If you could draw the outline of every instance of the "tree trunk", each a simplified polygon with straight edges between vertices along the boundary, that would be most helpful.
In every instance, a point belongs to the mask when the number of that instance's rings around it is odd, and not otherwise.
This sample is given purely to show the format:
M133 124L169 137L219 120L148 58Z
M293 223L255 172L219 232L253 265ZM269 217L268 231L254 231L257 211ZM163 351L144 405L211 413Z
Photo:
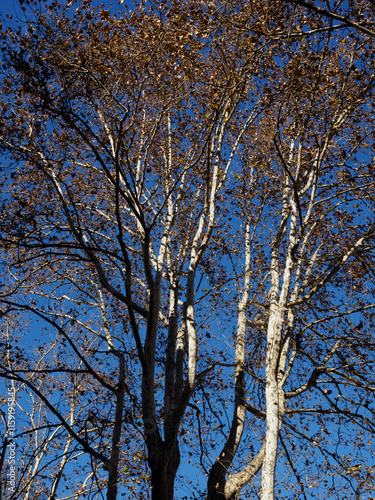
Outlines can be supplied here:
M115 500L117 499L118 489L118 468L117 463L116 465L111 467L109 471L108 480L107 496L107 500Z
M159 455L152 460L149 458L148 462L151 470L151 478L152 500L173 500L174 496L174 487L175 479L180 462L180 454L177 440L173 447L169 460L165 457L165 450L160 450Z
M265 447L265 454L262 467L262 487L261 500L274 500L274 479L278 444L279 422L279 395L277 379L277 371L278 361L280 354L280 332L281 314L277 305L271 301L270 314L267 336L266 380L266 390L265 388L266 397L267 417Z
M151 471L151 482L152 496L152 500L169 500L167 473L166 468L162 469L156 469Z
M168 463L167 471L168 491L168 500L173 500L174 496L174 485L176 476L180 463L180 454L179 449L178 442L176 442L173 450L172 455Z
M225 500L224 492L226 471L223 465L220 461L216 461L212 467L210 471L207 487L207 500Z

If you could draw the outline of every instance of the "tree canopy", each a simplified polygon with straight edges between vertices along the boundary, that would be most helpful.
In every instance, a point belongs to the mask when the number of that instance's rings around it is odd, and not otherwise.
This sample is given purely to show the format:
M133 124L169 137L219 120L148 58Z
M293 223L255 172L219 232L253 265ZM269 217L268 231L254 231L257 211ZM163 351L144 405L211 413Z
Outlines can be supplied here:
M2 196L0 216L1 286L1 341L0 376L16 396L16 436L10 432L6 394L2 397L3 437L0 459L1 498L18 499L142 498L155 500L259 498L263 500L322 498L364 500L374 489L375 460L373 451L375 374L374 287L375 188L374 99L375 87L374 8L372 2L236 1L164 1L125 6L96 6L89 0L61 2L28 0L19 2L19 18L3 18L0 43L0 140ZM9 483L9 452L16 437L16 484Z

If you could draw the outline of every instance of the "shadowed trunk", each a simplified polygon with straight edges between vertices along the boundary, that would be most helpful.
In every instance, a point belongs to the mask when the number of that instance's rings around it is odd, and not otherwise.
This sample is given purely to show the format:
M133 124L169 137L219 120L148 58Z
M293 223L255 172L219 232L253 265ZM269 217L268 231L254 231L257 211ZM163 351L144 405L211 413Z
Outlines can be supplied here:
M174 485L177 472L180 462L180 454L177 441L174 446L168 462L165 457L165 450L161 449L156 458L155 454L153 460L149 459L148 461L151 471L152 500L173 500L174 496Z

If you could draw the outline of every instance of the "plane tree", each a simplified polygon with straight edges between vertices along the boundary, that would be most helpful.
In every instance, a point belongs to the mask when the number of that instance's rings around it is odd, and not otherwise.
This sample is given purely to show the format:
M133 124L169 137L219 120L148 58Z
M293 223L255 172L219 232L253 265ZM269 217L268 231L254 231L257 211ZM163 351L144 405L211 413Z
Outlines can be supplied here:
M181 458L187 458L207 475L207 499L233 499L242 491L269 500L284 493L306 498L307 489L354 498L372 487L373 466L367 444L373 432L373 266L374 221L373 102L374 84L372 36L362 30L334 28L330 19L288 4L192 2L159 4L115 12L82 1L62 7L57 3L20 3L27 16L19 29L9 21L3 24L1 48L2 59L0 144L3 161L1 240L4 279L0 296L4 325L13 320L29 326L5 336L0 376L27 389L51 428L33 454L33 478L11 498L20 498L32 482L53 499L66 487L73 497L83 493L118 498L121 491L139 498L174 499ZM48 452L58 458L59 485L44 472ZM285 469L296 478L291 486L276 478ZM37 436L31 416L27 435ZM70 468L79 453L78 467ZM310 464L321 463L320 472Z

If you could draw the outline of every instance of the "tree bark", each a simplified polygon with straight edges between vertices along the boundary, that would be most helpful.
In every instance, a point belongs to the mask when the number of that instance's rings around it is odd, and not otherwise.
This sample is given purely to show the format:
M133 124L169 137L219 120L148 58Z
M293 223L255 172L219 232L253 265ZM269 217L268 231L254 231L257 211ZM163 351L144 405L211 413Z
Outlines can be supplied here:
M168 463L167 471L168 491L168 500L173 500L174 496L174 485L176 476L180 463L180 453L178 443L177 441L173 449L171 457Z
M173 447L169 461L165 454L165 449L160 450L157 456L154 455L153 459L147 459L151 470L151 480L152 500L173 500L174 496L174 485L175 479L180 462L180 454L177 440Z
M262 468L262 489L261 500L273 500L274 496L274 478L278 443L279 423L279 401L277 377L277 359L279 355L279 347L280 343L279 334L279 326L280 320L277 306L271 304L271 309L267 339L266 381L266 387L265 391L266 395L267 419L265 447L265 455Z

